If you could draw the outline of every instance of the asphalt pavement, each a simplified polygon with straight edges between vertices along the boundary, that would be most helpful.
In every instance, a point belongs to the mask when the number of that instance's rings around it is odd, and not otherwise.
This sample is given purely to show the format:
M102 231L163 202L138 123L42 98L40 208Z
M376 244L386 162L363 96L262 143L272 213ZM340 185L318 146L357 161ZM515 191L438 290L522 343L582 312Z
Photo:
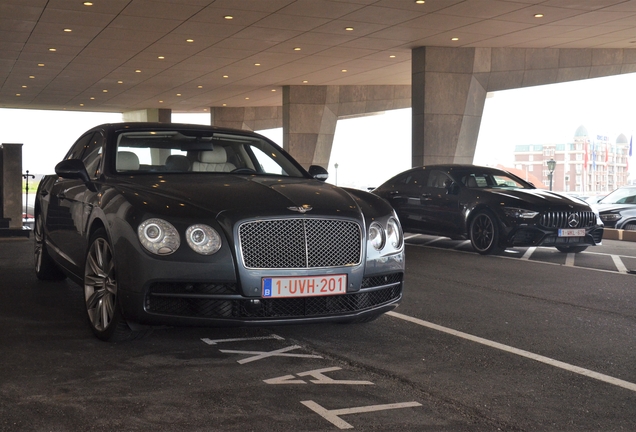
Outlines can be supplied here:
M491 431L495 430L590 431L636 430L636 375L635 364L636 305L634 274L537 260L485 257L455 248L438 248L422 244L408 245L405 297L396 311L368 324L295 326L260 328L162 328L142 340L113 345L94 338L86 322L81 288L70 282L38 282L32 268L32 239L2 239L0 249L0 431L323 431L347 429L377 431ZM603 242L610 255L626 256L631 252L620 244Z

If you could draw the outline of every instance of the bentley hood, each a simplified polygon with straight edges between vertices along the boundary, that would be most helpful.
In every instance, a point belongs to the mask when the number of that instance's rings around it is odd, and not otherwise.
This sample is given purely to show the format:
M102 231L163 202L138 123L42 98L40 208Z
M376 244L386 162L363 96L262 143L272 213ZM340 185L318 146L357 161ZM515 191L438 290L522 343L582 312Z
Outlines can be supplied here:
M355 199L345 190L317 180L264 176L246 176L215 174L192 174L178 175L172 174L168 176L154 176L140 175L130 177L127 182L120 182L119 187L130 200L132 195L136 201L143 202L145 207L151 211L165 213L167 205L176 216L230 218L235 221L246 218L304 214L331 216L361 219L361 211Z

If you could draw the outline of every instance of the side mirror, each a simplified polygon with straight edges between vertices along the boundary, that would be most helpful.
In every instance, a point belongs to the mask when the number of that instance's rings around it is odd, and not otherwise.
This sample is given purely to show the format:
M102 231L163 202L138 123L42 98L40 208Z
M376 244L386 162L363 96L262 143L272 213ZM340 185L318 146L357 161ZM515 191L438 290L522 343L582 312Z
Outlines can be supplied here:
M326 181L328 178L328 171L324 168L320 166L316 165L311 165L308 171L311 176L316 179L322 181Z
M88 174L84 165L82 161L78 159L68 159L58 163L55 167L55 171L57 175L63 178L70 179L79 179L86 183L90 181Z

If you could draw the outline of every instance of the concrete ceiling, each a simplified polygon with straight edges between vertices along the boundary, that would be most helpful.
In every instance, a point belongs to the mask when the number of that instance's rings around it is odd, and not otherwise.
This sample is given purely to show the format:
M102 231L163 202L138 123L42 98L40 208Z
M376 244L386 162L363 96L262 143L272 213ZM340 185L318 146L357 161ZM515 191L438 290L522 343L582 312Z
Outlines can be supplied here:
M93 0L90 7L82 0L0 0L0 107L120 112L148 108L169 108L176 112L203 112L210 106L282 106L282 85L398 85L411 83L411 49L420 46L552 48L636 48L636 0L427 0L422 5L409 0Z

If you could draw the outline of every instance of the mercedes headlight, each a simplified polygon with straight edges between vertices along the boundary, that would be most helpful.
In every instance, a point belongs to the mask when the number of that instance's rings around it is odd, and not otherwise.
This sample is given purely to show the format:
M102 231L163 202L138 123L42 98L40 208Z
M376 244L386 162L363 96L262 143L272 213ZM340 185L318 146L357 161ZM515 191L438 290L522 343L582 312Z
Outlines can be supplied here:
M173 253L180 247L180 238L178 233L174 226L167 221L157 218L151 218L141 223L138 228L138 237L143 247L152 253L159 255L168 255Z
M622 218L620 213L607 213L605 214L600 214L600 219L604 222L613 222L617 221Z
M509 217L514 218L527 219L531 219L535 217L539 212L524 209L520 208L508 207L504 207L503 212Z
M201 224L197 224L189 227L186 231L186 240L191 249L200 254L205 255L210 255L215 253L220 249L222 244L220 236L216 230L206 225Z
M381 225L376 222L372 222L369 228L369 241L373 247L375 249L379 251L384 247L385 243L385 231Z

